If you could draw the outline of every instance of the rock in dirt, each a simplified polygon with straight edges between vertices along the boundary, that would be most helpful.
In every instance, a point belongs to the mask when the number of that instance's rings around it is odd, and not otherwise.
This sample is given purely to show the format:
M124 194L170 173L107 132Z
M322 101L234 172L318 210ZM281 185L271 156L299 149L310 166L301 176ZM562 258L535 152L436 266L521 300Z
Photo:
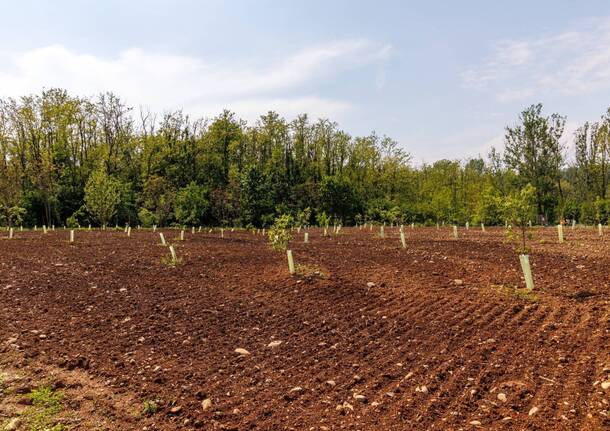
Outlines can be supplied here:
M177 415L181 413L182 409L182 407L180 406L175 406L171 408L169 413L173 415Z
M535 415L539 410L540 409L536 406L533 407L529 410L528 415L531 416Z
M208 398L205 398L201 403L202 410L205 411L209 409L212 405L212 401Z
M250 355L250 352L245 349L241 348L236 348L234 352L242 356L246 356Z
M361 394L354 394L353 397L356 400L362 403L366 403L367 399L366 396L365 396Z
M273 341L268 344L267 347L272 348L274 348L280 346L282 343L282 341L278 340L274 341Z
M354 409L352 405L347 402L343 402L343 403L336 406L336 411L341 412L339 413L346 414L350 412L348 411L353 411Z
M372 288L376 286L377 285L373 282L367 282L367 288Z
M601 383L601 388L604 390L606 390L610 388L610 379L609 381L605 381Z
M469 422L470 425L478 427L482 425L480 421L476 420L474 420Z
M459 279L455 279L453 280L455 285L459 286L463 285L463 280Z
M299 397L299 395L305 390L301 387L295 387L291 389L290 389L286 395L284 395L284 399L288 401L292 401Z
M503 393L498 393L497 398L499 400L503 402L507 402L507 396Z
M336 384L337 383L333 380L327 380L326 383L327 384L330 386L333 386L333 388Z

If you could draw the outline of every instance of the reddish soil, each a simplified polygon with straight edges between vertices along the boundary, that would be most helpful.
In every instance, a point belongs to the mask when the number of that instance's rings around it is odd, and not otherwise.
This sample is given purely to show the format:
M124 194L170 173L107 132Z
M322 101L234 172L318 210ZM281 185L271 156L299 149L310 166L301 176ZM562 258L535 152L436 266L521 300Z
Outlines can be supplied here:
M380 239L367 229L344 228L338 236L324 239L319 230L310 230L310 244L302 244L302 231L291 245L297 263L322 272L319 277L289 276L284 254L271 251L262 237L245 232L186 233L186 241L175 241L179 232L165 230L165 237L173 242L183 263L173 268L162 261L169 255L167 248L159 245L158 233L133 230L131 239L121 232L78 231L75 245L68 244L68 232L17 232L14 240L0 239L0 356L18 354L18 368L51 367L86 374L116 396L159 401L160 411L148 418L124 414L109 418L106 429L307 430L455 430L464 429L593 430L610 429L610 389L601 388L610 378L610 232L600 239L596 229L566 229L566 243L558 245L555 228L537 229L530 243L537 297L516 294L514 288L524 286L518 258L500 229L460 231L460 239L452 239L451 228L406 228L407 249L401 248L397 229L386 228L387 239ZM235 348L245 348L251 355L237 355ZM206 411L202 408L203 398L213 403ZM277 347L267 347L271 341L282 341Z

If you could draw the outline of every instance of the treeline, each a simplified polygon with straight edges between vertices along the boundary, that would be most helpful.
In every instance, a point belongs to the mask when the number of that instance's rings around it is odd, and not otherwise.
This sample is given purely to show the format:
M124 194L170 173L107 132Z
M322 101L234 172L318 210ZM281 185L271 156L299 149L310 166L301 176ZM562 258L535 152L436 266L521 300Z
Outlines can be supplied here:
M410 156L391 138L374 134L354 138L327 119L312 120L305 114L289 121L270 111L250 126L227 110L214 119L193 119L179 111L158 115L126 106L120 98L110 93L94 98L75 97L60 89L51 89L40 94L0 101L0 223L14 225L80 225L110 223L139 225L208 225L267 226L280 214L290 214L302 224L323 224L330 219L338 223L349 224L368 221L435 223L503 223L502 200L529 184L535 187L538 221L553 222L566 217L586 222L607 222L610 204L606 198L609 174L609 115L598 122L584 125L575 135L576 161L568 167L560 141L566 119L556 114L543 117L541 104L525 109L515 126L506 128L505 149L493 150L487 159L477 158L464 161L443 160L421 166L412 166Z

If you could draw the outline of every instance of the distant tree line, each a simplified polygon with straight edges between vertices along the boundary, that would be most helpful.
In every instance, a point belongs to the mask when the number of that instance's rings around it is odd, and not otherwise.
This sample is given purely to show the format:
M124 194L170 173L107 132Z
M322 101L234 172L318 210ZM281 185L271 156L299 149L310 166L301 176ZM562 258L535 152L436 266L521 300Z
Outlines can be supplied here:
M158 115L126 106L120 98L109 93L93 98L72 97L63 89L50 89L39 94L0 101L0 223L14 225L83 225L92 224L269 226L278 215L290 213L299 224L356 223L371 221L394 223L504 223L501 203L530 184L534 189L537 222L555 222L561 219L574 219L588 223L609 221L610 205L607 195L610 172L610 112L594 123L586 123L574 134L575 162L568 164L561 142L566 118L559 115L543 116L541 105L533 105L522 112L516 124L506 128L505 148L491 151L487 159L443 160L415 167L409 154L390 138L374 134L354 138L328 119L311 120L305 113L290 121L270 111L250 126L227 110L213 119L193 119L179 111Z

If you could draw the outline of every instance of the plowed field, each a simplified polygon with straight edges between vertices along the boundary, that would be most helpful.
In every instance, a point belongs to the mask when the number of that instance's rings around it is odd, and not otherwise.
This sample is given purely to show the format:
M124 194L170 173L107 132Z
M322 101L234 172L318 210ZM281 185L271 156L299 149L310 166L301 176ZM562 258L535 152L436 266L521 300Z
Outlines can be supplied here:
M338 236L324 237L319 229L309 230L310 244L303 244L303 231L290 244L302 275L289 276L285 255L271 250L262 236L242 231L186 234L185 241L177 241L178 231L164 229L165 237L174 244L181 263L175 267L167 264L168 249L160 245L157 232L134 229L130 238L118 231L77 231L75 245L68 244L68 231L16 232L14 240L0 239L0 358L21 370L52 369L85 374L111 393L141 402L155 399L160 409L152 415L110 414L104 429L309 430L457 430L461 429L610 430L610 233L598 238L597 229L566 229L566 242L558 245L555 229L538 228L530 242L536 294L514 290L524 285L518 258L501 229L461 230L459 239L453 239L451 229L406 228L407 249L402 249L397 228L386 228L386 239L377 238L377 231L343 228ZM247 349L248 355L236 353L235 349Z

